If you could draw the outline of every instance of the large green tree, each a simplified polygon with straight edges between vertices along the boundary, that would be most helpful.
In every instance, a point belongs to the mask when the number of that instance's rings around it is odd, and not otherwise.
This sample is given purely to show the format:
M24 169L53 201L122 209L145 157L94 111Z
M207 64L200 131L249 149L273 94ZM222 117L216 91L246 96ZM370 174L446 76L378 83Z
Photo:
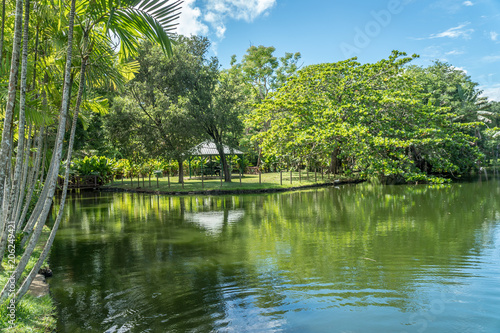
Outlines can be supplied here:
M179 162L179 182L183 181L182 164L189 154L189 150L203 139L209 139L215 143L222 163L226 181L230 182L230 172L223 147L224 144L237 144L243 128L241 119L240 96L237 77L221 71L216 57L208 58L210 44L207 38L194 36L189 38L179 36L171 59L165 58L158 48L145 44L138 59L140 69L135 78L128 86L127 92L121 98L115 99L114 112L106 117L105 126L110 140L121 152L123 156L140 155L150 157L161 156Z
M144 158L159 157L176 160L179 165L179 182L183 182L183 162L188 156L189 149L199 142L203 136L198 125L187 112L183 102L193 88L204 65L205 56L208 51L209 43L206 38L195 36L188 38L179 35L172 57L167 58L160 48L149 43L144 43L137 58L140 68L133 81L128 84L126 91L121 97L115 99L113 108L114 112L105 117L105 130L110 141L122 156L132 158Z
M249 47L239 63L233 54L231 61L231 67L228 71L229 74L238 78L239 86L245 101L243 105L243 110L245 114L252 114L253 110L268 97L268 95L284 85L288 78L294 75L299 67L298 62L302 56L299 52L293 53L287 53L282 57L275 57L275 47L259 45ZM262 148L259 141L253 141L249 140L254 133L267 130L269 124L265 123L259 124L253 123L246 126L247 135L242 138L242 144L251 152L253 151L257 159L256 164L260 167L262 156Z
M249 120L256 124L269 122L269 129L256 135L256 139L261 140L265 155L286 159L310 159L339 164L348 172L359 171L363 177L373 176L398 181L417 181L421 180L442 181L441 176L457 176L471 169L480 156L473 137L464 133L464 129L472 124L452 122L456 116L449 108L436 106L425 102L429 96L420 91L418 81L404 74L404 66L414 58L396 51L390 57L373 64L361 64L352 59L342 62L309 66L300 71L282 88L265 100Z
M498 115L486 97L482 96L482 91L478 88L479 84L475 82L464 71L445 62L436 61L428 67L410 66L405 70L405 75L409 76L418 81L419 91L425 95L424 102L437 106L446 107L449 113L454 115L453 121L455 122L469 125L463 127L462 132L477 137L477 144L480 150L485 154L489 154L490 146L494 143L489 141L493 139L495 125L498 119Z
M218 151L223 170L225 182L231 182L231 172L224 149L224 145L228 144L232 146L236 145L240 136L243 131L243 123L241 119L242 111L242 100L237 79L233 76L220 71L217 58L212 58L201 67L199 72L195 76L196 79L183 104L192 120L193 126L197 126L215 145Z

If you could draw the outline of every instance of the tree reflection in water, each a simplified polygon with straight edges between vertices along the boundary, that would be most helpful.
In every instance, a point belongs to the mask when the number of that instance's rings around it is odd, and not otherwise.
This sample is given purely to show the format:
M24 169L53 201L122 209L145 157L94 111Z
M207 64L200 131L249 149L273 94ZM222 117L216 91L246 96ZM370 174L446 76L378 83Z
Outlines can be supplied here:
M479 301L470 293L483 289L471 289L477 279L491 283L487 292L494 297L489 301L480 300L484 311L488 313L500 298L499 279L499 256L490 255L500 247L499 182L492 181L441 186L376 186L368 184L280 194L215 197L174 197L124 193L81 193L68 202L64 219L51 254L51 264L56 276L50 281L52 292L58 303L59 328L60 332L97 331L163 332L168 331L330 331L331 327L363 331L416 330L420 321L414 317L436 299L447 298L446 311L427 323L437 329L450 329L460 316L468 317ZM485 318L473 316L465 328L476 329ZM470 307L460 306L461 301L469 303Z

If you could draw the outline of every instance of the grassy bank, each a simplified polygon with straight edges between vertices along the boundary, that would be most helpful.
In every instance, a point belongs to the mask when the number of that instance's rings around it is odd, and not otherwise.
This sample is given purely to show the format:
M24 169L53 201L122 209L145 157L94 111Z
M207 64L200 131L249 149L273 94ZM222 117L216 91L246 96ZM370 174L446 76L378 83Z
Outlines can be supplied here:
M9 326L8 321L9 320L8 313L7 304L0 304L0 331L4 332L54 332L56 328L55 307L50 296L46 295L41 297L35 297L27 293L16 306L16 324L14 329L8 329ZM37 246L28 264L26 269L23 273L23 278L27 275L34 265L42 250L41 246ZM0 272L0 284L3 288L9 277L8 273L3 266ZM47 239L50 232L49 228L45 226L38 244L44 244ZM1 264L6 265L6 259ZM20 257L16 258L17 263Z
M237 174L232 174L232 182L228 183L222 181L217 177L209 177L202 180L200 176L184 177L184 184L178 184L178 177L162 177L157 179L153 175L150 179L148 178L116 180L112 183L105 186L109 188L116 188L128 190L146 190L164 192L180 192L219 191L253 191L257 190L290 189L305 186L310 186L327 183L332 183L335 179L344 182L353 181L353 178L341 177L332 177L313 172L307 173L303 171L301 173L293 172L290 176L290 172L276 173L263 173L260 175L250 175L246 174L241 176Z

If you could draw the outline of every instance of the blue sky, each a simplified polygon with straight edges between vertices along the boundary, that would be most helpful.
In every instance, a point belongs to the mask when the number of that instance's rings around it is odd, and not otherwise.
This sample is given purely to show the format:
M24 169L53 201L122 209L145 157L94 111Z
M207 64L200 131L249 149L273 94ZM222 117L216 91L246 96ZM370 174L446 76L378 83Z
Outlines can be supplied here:
M439 59L465 71L480 87L490 99L500 101L500 0L381 0L327 1L311 0L307 1L289 0L184 0L178 32L185 35L194 34L208 36L212 42L214 52L218 57L223 67L228 67L230 58L234 53L240 61L248 46L254 45L275 46L275 55L280 56L287 52L300 52L302 56L301 62L304 66L318 63L339 61L355 56L362 62L375 62L388 56L393 49L421 56L414 64L427 66L434 60Z

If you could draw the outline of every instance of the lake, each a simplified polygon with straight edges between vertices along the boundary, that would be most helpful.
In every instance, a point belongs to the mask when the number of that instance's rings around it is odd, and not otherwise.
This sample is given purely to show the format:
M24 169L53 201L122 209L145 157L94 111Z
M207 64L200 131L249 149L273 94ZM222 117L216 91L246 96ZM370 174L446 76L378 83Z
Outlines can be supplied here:
M363 184L267 195L209 196L174 197L128 193L84 192L71 196L65 208L65 214L51 252L50 264L55 276L49 280L51 292L57 303L58 332L402 332L500 332L500 181L491 180L442 186L386 186Z

